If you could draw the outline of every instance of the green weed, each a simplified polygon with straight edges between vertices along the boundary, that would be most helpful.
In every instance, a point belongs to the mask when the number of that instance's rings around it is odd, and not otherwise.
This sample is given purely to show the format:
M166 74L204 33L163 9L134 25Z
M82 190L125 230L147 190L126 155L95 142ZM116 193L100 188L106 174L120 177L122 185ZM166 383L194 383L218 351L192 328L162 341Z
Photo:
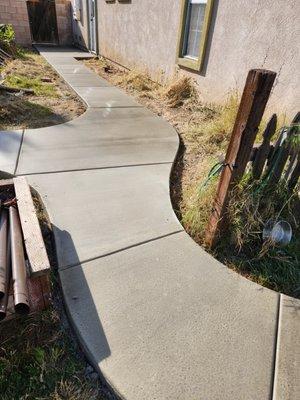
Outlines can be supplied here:
M18 75L14 74L9 74L5 80L5 84L14 88L25 89L33 89L36 95L40 96L57 97L57 91L54 86L48 83L43 83L39 77L34 78L26 76L19 74Z
M0 338L1 342L0 353L0 391L2 400L9 400L13 399L26 400L46 399L59 400L67 399L78 400L102 399L97 389L97 385L90 382L84 375L84 361L78 354L67 333L61 327L57 313L53 309L38 314L1 324Z

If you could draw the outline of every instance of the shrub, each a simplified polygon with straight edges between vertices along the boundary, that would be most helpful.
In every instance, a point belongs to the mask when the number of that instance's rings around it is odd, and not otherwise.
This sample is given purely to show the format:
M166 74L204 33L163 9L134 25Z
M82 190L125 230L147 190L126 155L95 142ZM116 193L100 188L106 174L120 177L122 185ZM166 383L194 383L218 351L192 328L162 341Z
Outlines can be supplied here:
M1 24L0 27L0 42L3 42L4 44L9 45L14 41L15 37L15 33L13 28L11 24Z

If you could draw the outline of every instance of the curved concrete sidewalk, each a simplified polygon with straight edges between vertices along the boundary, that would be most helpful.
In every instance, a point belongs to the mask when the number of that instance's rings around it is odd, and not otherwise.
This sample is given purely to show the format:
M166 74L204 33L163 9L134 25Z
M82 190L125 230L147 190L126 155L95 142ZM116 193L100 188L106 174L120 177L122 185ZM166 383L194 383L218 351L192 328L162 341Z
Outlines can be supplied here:
M47 206L54 229L62 288L70 319L89 359L121 397L127 400L159 399L198 400L299 400L300 364L299 336L300 324L300 302L256 285L229 270L201 249L184 231L173 212L169 194L169 175L178 146L178 136L169 124L143 108L124 93L93 73L75 59L87 54L71 49L40 49L42 54L88 105L87 112L75 120L62 125L22 132L1 132L0 137L0 169L28 177L29 182L39 191Z

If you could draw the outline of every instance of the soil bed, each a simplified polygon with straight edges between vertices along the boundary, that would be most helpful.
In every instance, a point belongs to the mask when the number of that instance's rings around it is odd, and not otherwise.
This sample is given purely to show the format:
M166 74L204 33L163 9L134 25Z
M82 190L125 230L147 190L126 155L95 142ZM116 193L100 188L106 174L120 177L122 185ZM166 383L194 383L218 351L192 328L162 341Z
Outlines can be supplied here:
M17 58L8 62L5 66L0 68L0 83L6 86L17 88L30 89L34 90L34 94L12 93L0 90L0 130L8 130L30 128L37 128L59 124L69 121L82 114L85 110L85 105L44 59L43 57L32 51L25 50L18 53Z

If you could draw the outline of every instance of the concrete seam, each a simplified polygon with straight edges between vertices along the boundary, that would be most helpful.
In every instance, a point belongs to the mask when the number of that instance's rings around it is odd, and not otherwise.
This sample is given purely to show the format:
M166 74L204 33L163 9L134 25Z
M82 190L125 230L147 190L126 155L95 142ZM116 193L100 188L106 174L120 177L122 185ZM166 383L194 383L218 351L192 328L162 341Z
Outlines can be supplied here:
M21 150L23 143L25 131L25 129L23 129L22 132L20 143L17 156L16 163L14 171L14 175L16 175L17 169L19 164L19 160L21 152Z
M72 268L89 262L92 261L116 254L117 254L124 251L146 244L171 236L184 232L183 228L180 230L176 231L163 235L143 241L127 246L123 248L106 253L102 255L93 257L71 264L59 267L58 265L58 270L59 272L71 269Z
M276 322L275 343L274 349L273 368L271 387L271 394L270 399L272 400L276 400L277 398L277 390L276 386L278 375L278 366L279 350L280 346L281 326L282 302L282 295L283 294L279 293L278 306Z
M143 164L125 165L116 166L100 167L90 168L76 169L64 170L52 171L38 172L30 173L18 174L18 176L28 176L43 175L58 174L72 172L90 171L97 170L115 169L120 168L142 167L144 166L167 165L172 164L172 162L159 162L157 163L147 163Z

